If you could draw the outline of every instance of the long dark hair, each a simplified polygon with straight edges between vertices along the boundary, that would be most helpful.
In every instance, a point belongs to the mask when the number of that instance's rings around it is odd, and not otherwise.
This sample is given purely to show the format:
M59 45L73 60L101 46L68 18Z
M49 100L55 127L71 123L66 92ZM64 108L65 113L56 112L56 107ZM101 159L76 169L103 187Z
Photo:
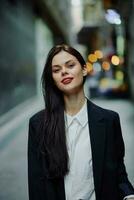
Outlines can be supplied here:
M41 79L42 87L43 94L45 103L45 109L44 128L40 136L40 146L41 152L45 153L47 162L47 166L50 178L57 178L62 177L67 174L69 170L68 165L68 159L69 161L66 142L65 126L64 113L64 103L63 94L57 87L54 83L54 81L52 77L52 61L53 57L61 51L65 51L76 57L77 59L80 63L83 68L85 64L85 62L83 58L79 52L75 49L67 45L63 44L62 45L58 45L52 48L48 54L42 75ZM84 80L85 82L85 78L84 76Z

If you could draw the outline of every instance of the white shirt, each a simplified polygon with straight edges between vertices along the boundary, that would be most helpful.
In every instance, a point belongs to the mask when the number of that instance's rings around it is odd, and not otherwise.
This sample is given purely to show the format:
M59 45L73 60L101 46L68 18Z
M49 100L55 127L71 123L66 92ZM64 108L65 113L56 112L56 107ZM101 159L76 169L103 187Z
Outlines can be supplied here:
M91 147L89 133L88 121L87 108L87 100L85 100L85 103L79 112L75 115L71 116L65 113L66 136L67 138L67 145L69 157L69 172L65 177L64 179L65 189L66 200L96 200L95 195L94 184L93 175L92 162ZM124 198L124 200L129 198L134 197L134 195L129 195Z
M87 110L87 101L86 99L85 103L81 109L76 115L72 116L65 114L66 120L66 127L67 145L69 157L69 170L70 170L68 175L66 175L64 179L65 187L66 200L80 200L78 199L87 200L95 200L94 182L93 179L92 160L91 149L89 133L88 121Z

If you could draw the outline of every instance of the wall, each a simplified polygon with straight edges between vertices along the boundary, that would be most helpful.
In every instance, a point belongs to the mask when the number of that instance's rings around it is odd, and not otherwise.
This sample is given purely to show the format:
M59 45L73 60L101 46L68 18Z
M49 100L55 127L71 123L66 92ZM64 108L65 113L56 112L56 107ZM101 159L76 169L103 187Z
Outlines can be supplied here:
M30 2L25 0L5 0L1 2L0 11L0 28L1 26L0 36L1 40L0 41L0 90L1 98L0 115L6 112L13 107L36 94L36 89L35 87L36 83L36 79L35 75L36 71L35 53L35 23L34 14Z

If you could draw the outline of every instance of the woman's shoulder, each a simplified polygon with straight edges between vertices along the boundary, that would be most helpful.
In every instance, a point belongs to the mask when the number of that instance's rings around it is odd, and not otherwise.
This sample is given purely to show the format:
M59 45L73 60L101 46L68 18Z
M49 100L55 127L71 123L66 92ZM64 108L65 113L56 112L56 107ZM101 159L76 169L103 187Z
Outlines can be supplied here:
M28 139L28 147L33 149L32 150L32 151L36 152L36 150L39 144L40 133L42 132L42 128L44 123L43 122L44 120L44 116L45 110L43 110L45 109L41 110L33 114L29 119L29 124Z
M100 115L107 119L111 119L109 120L119 118L119 113L113 110L109 109L103 107L98 105L95 103L91 101L89 101L89 105L91 105L92 109L92 113L97 113L97 115Z
M32 123L33 124L34 123L38 123L43 121L44 120L45 110L46 109L43 109L35 113L31 116L29 120L31 124Z

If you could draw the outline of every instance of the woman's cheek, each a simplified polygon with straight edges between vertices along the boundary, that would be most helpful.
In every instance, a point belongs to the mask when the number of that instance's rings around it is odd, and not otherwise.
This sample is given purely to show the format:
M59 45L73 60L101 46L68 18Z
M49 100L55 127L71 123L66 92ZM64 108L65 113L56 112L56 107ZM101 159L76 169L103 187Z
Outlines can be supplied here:
M60 82L59 79L59 77L57 76L53 76L53 79L56 85Z

